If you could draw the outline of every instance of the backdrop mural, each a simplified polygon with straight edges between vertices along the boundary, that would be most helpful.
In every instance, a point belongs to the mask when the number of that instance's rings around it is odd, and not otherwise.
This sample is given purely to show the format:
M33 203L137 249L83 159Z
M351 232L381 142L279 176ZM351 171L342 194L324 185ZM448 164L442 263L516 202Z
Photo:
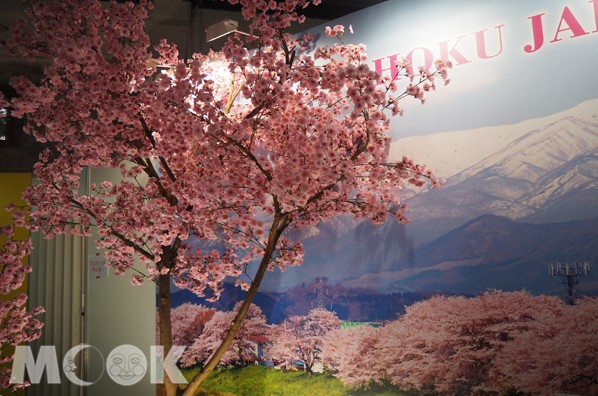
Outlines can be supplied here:
M430 66L435 58L452 61L451 84L428 96L424 110L419 103L404 103L404 116L392 120L393 138L388 157L399 160L404 154L430 167L445 183L440 190L406 192L410 223L404 226L390 221L381 226L342 217L297 236L303 238L306 254L303 266L268 274L244 334L225 362L239 364L259 362L263 365L317 371L320 364L351 386L362 386L373 380L403 389L432 387L442 393L520 390L540 393L562 390L589 394L596 391L597 312L595 299L584 300L574 307L565 306L558 297L566 293L560 277L549 274L548 267L556 263L598 263L598 33L598 0L451 2L428 0L413 2L389 1L330 23L351 26L354 34L345 34L343 41L366 43L371 66L379 72L393 74L396 60L407 59L414 65ZM181 342L191 346L181 360L183 366L193 366L210 354L210 343L245 292L231 285L216 304L203 301L184 291L174 293L173 304L181 318L177 329ZM584 271L578 280L581 296L598 296L598 277ZM572 355L570 349L550 350L543 343L585 345ZM323 26L309 31L322 42L329 41ZM527 355L526 362L512 358L517 355ZM194 327L189 325L189 316L196 319Z

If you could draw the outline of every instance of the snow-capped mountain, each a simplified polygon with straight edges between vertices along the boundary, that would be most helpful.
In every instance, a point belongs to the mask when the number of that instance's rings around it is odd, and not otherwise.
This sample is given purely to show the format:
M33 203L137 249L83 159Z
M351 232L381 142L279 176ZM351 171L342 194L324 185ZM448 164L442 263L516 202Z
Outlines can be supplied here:
M598 98L581 103L570 109L541 118L529 119L515 124L487 127L469 130L445 132L427 135L406 137L392 143L388 156L392 160L400 159L404 154L419 163L423 163L433 170L437 176L446 180L470 168L503 150L516 141L534 131L539 131L554 123L567 118L576 119L594 126L594 146L596 142L595 135L596 131L595 126L598 121ZM535 136L540 139L540 134Z
M431 148L429 159L421 158L421 162L428 163L432 168L437 164L456 162L451 167L445 166L439 173L445 172L446 182L442 189L423 193L409 199L409 216L415 220L410 228L421 237L426 234L428 241L461 224L483 214L492 214L541 223L585 219L598 215L598 100L590 100L566 111L546 118L529 120L519 124L490 128L485 131L478 130L440 134L422 137L418 146L416 137L410 138L408 146L417 147L422 154L404 152L420 160L427 143ZM400 141L391 150L396 156L400 147Z

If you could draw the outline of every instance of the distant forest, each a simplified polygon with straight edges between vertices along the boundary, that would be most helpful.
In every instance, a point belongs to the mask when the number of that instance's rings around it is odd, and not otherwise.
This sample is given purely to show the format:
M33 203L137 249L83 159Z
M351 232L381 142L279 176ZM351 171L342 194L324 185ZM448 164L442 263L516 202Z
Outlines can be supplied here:
M309 284L302 283L283 292L259 292L254 301L262 310L271 324L278 324L288 317L295 315L306 315L310 309L319 307L335 312L339 319L347 321L382 322L393 320L405 312L405 307L439 293L417 292L411 292L383 294L371 289L363 288L347 288L340 285L329 283L327 278L320 278ZM172 306L176 307L186 302L204 305L222 311L231 310L236 303L244 298L245 293L241 289L225 283L223 292L217 301L211 302L206 298L200 298L186 289L172 294Z

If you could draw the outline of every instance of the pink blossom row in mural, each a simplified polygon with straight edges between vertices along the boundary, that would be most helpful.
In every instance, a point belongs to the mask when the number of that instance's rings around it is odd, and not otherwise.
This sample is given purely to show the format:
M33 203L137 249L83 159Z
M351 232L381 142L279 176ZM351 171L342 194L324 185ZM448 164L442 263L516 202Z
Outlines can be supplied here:
M436 392L443 395L521 392L543 395L560 391L594 395L598 390L598 365L595 358L598 351L598 304L597 298L583 298L575 305L566 305L557 296L534 296L526 292L508 292L492 291L470 298L459 296L436 296L407 307L405 314L378 327L365 323L352 327L343 326L335 313L322 308L311 309L306 315L293 315L278 324L268 324L260 308L253 304L237 338L221 363L227 367L260 363L268 367L299 368L308 372L326 370L351 387L366 389L376 383L390 384L399 389L420 392ZM178 363L184 367L200 365L208 359L238 306L231 311L221 312L199 305L187 303L173 309L173 338L188 347Z

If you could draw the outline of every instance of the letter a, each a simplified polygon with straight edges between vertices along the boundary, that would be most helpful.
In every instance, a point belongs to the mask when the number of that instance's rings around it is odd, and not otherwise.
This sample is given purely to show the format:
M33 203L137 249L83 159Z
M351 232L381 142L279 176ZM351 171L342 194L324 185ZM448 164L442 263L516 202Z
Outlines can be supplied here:
M564 9L556 32L554 38L551 42L552 43L563 40L559 36L563 31L571 30L573 34L569 37L573 38L584 35L589 34L583 28L579 22L567 6ZM562 28L563 22L565 22L568 28Z
M596 30L595 30L591 33L597 33L598 31L598 0L589 0L590 4L591 2L593 6L594 15Z

